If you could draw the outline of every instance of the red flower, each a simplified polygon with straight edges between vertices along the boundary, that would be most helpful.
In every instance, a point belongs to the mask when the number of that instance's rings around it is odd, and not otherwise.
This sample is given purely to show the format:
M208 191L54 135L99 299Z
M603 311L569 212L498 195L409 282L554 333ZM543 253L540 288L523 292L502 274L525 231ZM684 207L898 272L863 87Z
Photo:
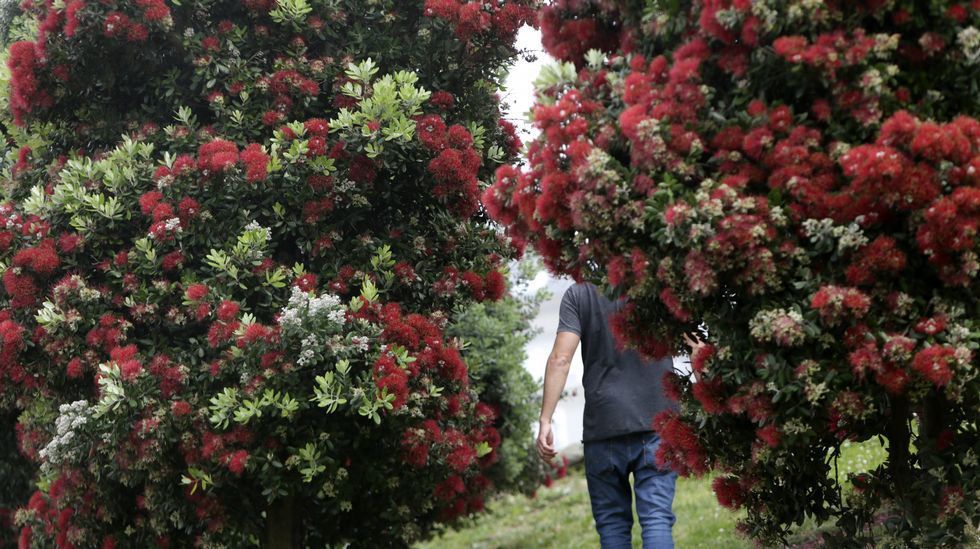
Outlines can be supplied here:
M795 63L803 62L803 54L808 45L807 38L800 36L783 36L776 39L772 44L776 54L786 60Z
M170 16L170 10L163 0L136 0L136 5L140 7L143 11L143 15L146 20L152 22L163 20Z
M433 92L429 100L429 103L441 110L446 111L453 108L455 101L453 94L443 90L438 90L440 91Z
M370 158L360 155L353 158L350 164L348 175L350 179L356 183L368 184L373 182L377 176L377 173L373 162Z
M201 41L201 47L206 51L216 52L220 50L220 41L219 37L215 36L206 36Z
M70 360L66 368L66 374L68 378L73 379L79 379L83 375L84 371L84 367L81 359L77 357Z
M457 472L462 472L475 462L477 455L476 450L464 443L452 451L446 457L446 461L450 468Z
M192 409L191 404L184 400L180 400L172 403L171 406L171 413L177 418L185 416L191 413Z
M41 88L38 78L37 71L42 64L43 52L33 42L21 41L12 44L9 49L7 64L11 74L11 110L16 124L24 125L24 118L36 109L48 107L53 103L53 99L49 92Z
M408 284L415 282L418 278L412 266L406 262L397 262L393 268L393 271L397 279L403 283Z
M237 476L240 476L244 471L250 454L245 450L239 450L227 455L225 459L228 469Z
M217 309L217 315L218 319L224 322L229 322L237 318L240 308L238 304L232 301L225 300L220 303Z
M667 308L673 317L682 322L687 322L691 321L692 317L690 312L688 312L674 292L669 288L665 288L659 293L660 300Z
M955 359L956 351L951 347L943 345L935 345L926 348L918 352L913 359L913 368L917 371L924 377L939 387L947 385L953 379L953 373L951 366Z
M756 430L756 436L771 448L777 448L782 437L782 433L778 427L772 424L766 426Z
M723 381L719 378L712 378L710 379L702 377L698 382L692 384L692 391L693 395L708 414L724 414L727 410L726 400L727 396Z
M437 151L444 149L448 144L447 128L442 118L439 115L431 114L421 118L417 123L418 136L423 145L432 150Z
M105 19L103 27L103 34L107 37L123 36L128 32L131 25L132 24L128 16L120 12L110 12Z
M208 295L209 289L205 284L196 283L188 286L185 292L185 297L190 301L199 301Z
M391 395L395 397L392 403L392 410L397 411L407 402L409 394L408 383L408 376L406 372L396 366L388 369L385 375L378 377L378 368L376 363L375 371L376 379L375 383L379 391L386 391L388 395Z
M37 246L23 249L14 255L12 262L13 266L28 269L36 274L40 276L48 276L52 274L60 267L61 263L57 254L54 241L49 239L44 239Z
M178 205L178 210L181 221L185 225L192 219L196 217L200 212L200 204L194 199L186 196Z
M207 175L224 171L234 165L239 159L239 155L237 147L234 143L221 139L216 139L208 143L201 145L198 152L198 168Z
M921 319L914 327L915 331L921 334L926 335L933 336L944 331L947 326L947 321L945 315L938 315L934 317Z
M448 134L447 132L449 146L456 149L463 150L470 148L473 144L473 138L467 129L460 125L456 124L448 128Z
M469 289L473 296L477 301L481 301L485 298L483 277L472 271L466 271L461 276L463 282Z
M137 351L136 346L131 344L124 347L117 347L110 352L110 356L112 360L119 368L123 379L130 380L134 379L142 370L142 365L136 357Z
M429 448L425 439L424 431L420 431L416 429L409 428L403 433L402 440L402 445L404 452L404 460L410 465L417 468L423 467L427 464L429 455Z
M871 300L866 294L854 288L845 288L827 285L822 287L811 297L810 304L811 308L818 310L823 321L829 325L833 325L845 318L860 319L864 317L871 305Z
M712 480L712 488L720 505L731 510L739 510L744 504L746 495L737 479L730 477L725 477L719 476Z
M245 166L246 170L246 180L253 183L265 180L268 175L267 168L270 158L262 149L261 145L253 143L247 146L241 153L241 160Z
M313 118L304 122L304 127L310 135L324 138L328 135L330 128L329 123L326 119L318 118Z
M293 281L293 285L305 292L311 292L316 290L317 284L317 276L311 273L307 273L298 277Z
M450 501L454 499L457 494L461 494L465 492L466 488L462 478L456 475L452 475L448 477L438 485L436 487L434 491L434 497L443 501Z
M506 278L498 271L494 270L487 273L484 280L484 288L486 299L493 301L496 301L502 298L506 292Z
M163 256L161 263L162 269L166 272L171 272L176 270L182 266L184 261L184 255L179 251L175 250Z
M669 467L683 476L698 475L704 474L709 470L707 456L693 428L681 420L677 413L673 411L663 411L655 417L653 423L653 428L661 436L661 443L656 455L657 464L662 467Z
M891 394L895 395L899 395L903 394L906 386L910 379L908 372L902 368L895 366L885 365L883 370L875 374L875 381Z

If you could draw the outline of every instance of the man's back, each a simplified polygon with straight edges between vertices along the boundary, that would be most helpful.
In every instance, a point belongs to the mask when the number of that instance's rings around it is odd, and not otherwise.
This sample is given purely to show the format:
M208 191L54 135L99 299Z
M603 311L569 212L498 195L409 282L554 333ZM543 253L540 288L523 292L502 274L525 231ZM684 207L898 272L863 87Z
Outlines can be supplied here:
M646 361L635 351L617 349L609 322L610 316L624 305L622 301L612 302L604 296L591 284L580 283L569 287L562 299L558 331L576 333L581 339L584 368L583 383L586 401L584 414L583 441L601 440L631 433L650 431L653 416L673 404L664 396L661 386L663 375L673 367L671 357L655 361Z

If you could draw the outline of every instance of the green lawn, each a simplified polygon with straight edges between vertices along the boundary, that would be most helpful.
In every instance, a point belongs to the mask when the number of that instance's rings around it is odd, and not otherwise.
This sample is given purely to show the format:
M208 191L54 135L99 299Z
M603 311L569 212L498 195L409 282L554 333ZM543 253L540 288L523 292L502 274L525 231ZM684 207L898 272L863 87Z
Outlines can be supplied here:
M476 549L535 548L594 548L599 546L591 514L585 478L581 467L570 468L569 476L548 488L542 488L534 499L512 495L502 496L488 504L488 511L458 530L446 532L430 542L418 545L415 549L470 548ZM733 532L738 515L718 506L710 486L710 479L679 479L674 505L677 522L674 528L674 536L677 547L718 548L747 548L753 545ZM841 481L848 472L865 471L875 467L885 459L885 450L873 439L863 444L845 443L838 465ZM634 547L640 547L639 526L634 524Z

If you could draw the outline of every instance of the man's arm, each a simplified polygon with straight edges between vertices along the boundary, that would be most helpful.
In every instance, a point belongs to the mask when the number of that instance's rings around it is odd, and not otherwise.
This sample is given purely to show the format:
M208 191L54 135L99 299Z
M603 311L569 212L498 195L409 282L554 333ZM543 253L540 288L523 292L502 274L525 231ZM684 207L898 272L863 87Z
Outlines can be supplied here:
M541 457L546 460L551 460L556 456L557 452L554 447L554 439L552 429L552 417L561 394L565 386L572 359L580 341L579 335L571 332L564 331L557 334L553 349L548 359L545 373L542 405L537 442L537 448Z

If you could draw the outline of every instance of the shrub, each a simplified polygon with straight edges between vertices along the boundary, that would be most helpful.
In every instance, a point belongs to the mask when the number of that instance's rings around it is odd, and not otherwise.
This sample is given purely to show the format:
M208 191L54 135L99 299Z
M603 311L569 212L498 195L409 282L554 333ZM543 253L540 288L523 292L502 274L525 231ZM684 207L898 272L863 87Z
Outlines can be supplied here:
M453 341L443 335L454 311L474 301L498 300L506 290L498 270L515 251L487 222L478 205L479 183L516 154L520 142L501 117L495 91L499 73L513 55L515 30L532 15L531 2L510 1L483 7L449 1L374 2L282 0L27 3L24 8L38 20L38 37L9 47L10 103L20 143L4 186L8 201L0 208L4 298L0 319L0 403L20 412L21 449L40 464L39 490L18 514L22 545L69 547L336 544L400 546L426 535L433 525L479 509L491 481L481 472L496 459L500 438Z
M529 146L527 168L503 167L484 197L488 208L516 240L531 240L553 270L594 281L632 300L615 323L620 338L654 357L680 350L680 336L704 324L710 341L693 356L693 379L676 377L671 386L683 405L680 413L661 416L654 422L664 441L659 458L685 475L720 469L719 502L748 512L741 529L764 542L778 541L806 518L833 519L850 543L872 543L867 526L880 522L897 543L916 545L957 544L975 534L978 518L977 413L977 227L980 222L980 103L976 92L980 79L980 5L968 2L576 1L551 2L541 19L547 47L563 61L542 74L533 116L542 136ZM888 464L846 480L832 473L842 440L888 439Z

